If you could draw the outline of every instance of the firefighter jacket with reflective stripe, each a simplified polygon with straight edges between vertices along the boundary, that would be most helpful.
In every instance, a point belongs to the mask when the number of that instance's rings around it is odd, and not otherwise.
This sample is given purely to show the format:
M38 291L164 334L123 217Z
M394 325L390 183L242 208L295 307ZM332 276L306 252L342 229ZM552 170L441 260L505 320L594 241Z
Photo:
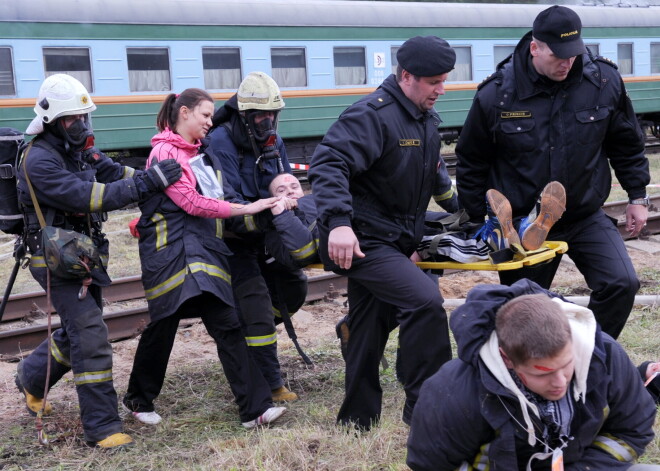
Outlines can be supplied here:
M510 286L482 285L470 291L465 305L451 315L450 324L458 346L458 358L447 363L423 385L413 416L408 443L407 463L414 470L452 471L458 469L500 471L524 470L532 454L545 451L537 440L535 447L528 444L529 437L519 399L499 382L483 361L480 351L494 330L496 313L500 306L512 298L527 294L545 293L549 296L556 296L525 279ZM579 362L587 362L586 392L577 402L569 391L574 410L569 433L573 438L563 450L565 470L627 470L653 438L653 424L656 411L654 401L645 389L639 373L620 345L597 327L595 334L595 344L590 358L575 357L576 370ZM542 437L543 425L537 416L530 413L536 437ZM550 470L549 460L534 460L532 470Z
M206 217L194 216L183 210L166 193L159 193L140 203L141 215L137 228L140 235L139 246L142 270L142 280L152 322L173 315L185 301L204 292L212 293L227 304L233 306L230 272L227 259L230 252L223 240L223 220L210 216ZM199 144L188 144L175 133L163 132L151 141L154 147L149 159L150 163L174 157L186 170L190 167L186 162L198 153ZM222 171L217 162L208 158L207 163L211 166L219 182L222 182ZM202 192L192 173L188 173L184 182L195 182L197 192Z
M503 193L510 201L514 217L527 216L545 185L551 181L559 181L566 188L566 210L557 226L583 219L600 209L610 193L612 180L609 166L613 167L618 180L631 198L644 197L650 178L648 162L644 154L644 138L622 79L615 66L602 58L593 58L586 54L577 57L566 80L556 82L538 74L532 65L529 50L531 32L519 42L513 55L488 79L480 85L457 144L457 183L460 202L474 221L486 215L486 190L493 188Z
M306 195L298 199L298 207L291 211L284 211L278 215L274 216L272 221L274 228L265 234L265 244L267 252L279 263L293 270L304 267L309 264L318 262L318 229L316 225L316 208L312 195Z
M330 128L314 153L308 174L311 182L318 212L321 235L339 226L351 226L362 245L369 241L394 245L403 253L409 256L413 253L423 234L425 213L432 194L438 194L440 152L441 140L437 129L441 121L435 110L422 112L405 96L394 76L390 75L377 90L349 107ZM320 254L327 264L325 249Z
M132 177L139 171L120 165L100 152L98 160L87 162L81 159L81 153L67 153L62 140L49 132L47 126L46 131L35 138L26 161L28 175L47 224L83 233L91 237L98 248L103 265L107 265L108 255L108 242L101 232L102 212L118 209L138 200L141 197ZM21 163L18 174L18 196L27 216L27 242L33 254L31 268L46 269L40 244L40 227L31 198L24 172L24 167ZM92 270L93 282L103 287L111 283L104 266ZM53 283L57 284L59 280L54 278Z

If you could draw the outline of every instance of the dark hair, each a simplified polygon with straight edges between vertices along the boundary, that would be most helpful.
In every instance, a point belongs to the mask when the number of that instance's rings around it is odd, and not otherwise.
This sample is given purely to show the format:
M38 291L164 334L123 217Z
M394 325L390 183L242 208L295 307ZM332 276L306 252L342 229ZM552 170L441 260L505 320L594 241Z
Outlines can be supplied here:
M397 83L400 83L402 80L403 67L401 65L397 65L396 75L396 79ZM420 77L416 75L412 74L415 81L419 81L420 79Z
M560 353L571 339L571 330L566 316L559 305L543 294L521 296L513 299L504 304L498 311L496 315L496 333L500 347L514 365L520 365L531 359L541 359L553 357Z
M157 127L160 132L169 127L174 132L176 132L176 124L178 120L180 108L184 106L191 110L198 106L200 102L207 101L213 103L213 99L209 93L204 90L197 88L188 88L180 94L171 93L165 99L157 116Z

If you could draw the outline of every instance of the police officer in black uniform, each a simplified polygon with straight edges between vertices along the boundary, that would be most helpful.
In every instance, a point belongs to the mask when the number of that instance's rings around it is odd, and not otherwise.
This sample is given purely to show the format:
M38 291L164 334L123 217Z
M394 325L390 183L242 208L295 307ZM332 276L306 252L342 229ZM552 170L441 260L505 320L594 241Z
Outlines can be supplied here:
M84 86L72 76L57 73L47 78L41 86L35 109L37 115L25 133L36 135L24 155L18 178L18 197L25 211L28 249L31 255L29 268L33 276L45 290L48 283L48 271L41 242L41 228L31 193L35 196L47 225L75 231L91 237L100 255L101 264L90 271L91 282L85 296L80 279L70 279L52 274L50 281L52 303L61 320L61 328L53 333L50 342L46 341L19 363L16 384L25 397L28 411L35 414L43 407L45 413L52 412L52 405L43 401L48 361L50 365L48 387L52 387L66 373L71 370L78 395L84 438L91 445L107 449L112 449L132 444L132 437L123 433L112 373L112 349L107 336L107 328L102 318L102 287L111 284L106 269L108 257L108 242L101 230L104 211L118 209L160 191L181 177L181 167L173 160L164 161L145 172L121 166L95 148L85 150L93 136L89 115L96 107Z
M511 203L514 220L527 216L535 205L537 196L549 181L559 181L566 189L566 211L549 232L547 239L567 241L569 249L568 253L592 290L589 306L604 331L616 338L623 328L631 310L639 282L616 225L601 209L610 192L611 185L610 164L630 199L626 212L626 227L632 237L639 234L646 222L648 201L645 188L650 181L648 161L644 154L644 138L622 80L614 64L587 51L581 38L581 20L573 10L562 6L553 6L541 12L534 21L533 29L522 38L512 55L499 65L495 74L480 85L457 145L457 183L460 201L475 222L481 221L486 213L486 191L491 187L505 195ZM561 257L557 256L551 263L538 267L500 273L501 282L509 285L521 278L529 278L549 289Z
M400 371L406 394L403 421L409 423L421 384L451 357L447 320L438 286L410 260L422 236L426 209L439 181L440 137L437 129L441 121L434 108L435 102L444 92L444 83L455 62L455 53L446 41L433 36L409 38L398 50L398 74L389 76L376 91L349 107L331 127L313 155L309 175L319 215L320 254L326 268L348 276L349 326L350 333L346 355L345 398L338 415L338 422L367 430L378 422L381 410L382 391L379 381L379 363L391 330L399 325Z

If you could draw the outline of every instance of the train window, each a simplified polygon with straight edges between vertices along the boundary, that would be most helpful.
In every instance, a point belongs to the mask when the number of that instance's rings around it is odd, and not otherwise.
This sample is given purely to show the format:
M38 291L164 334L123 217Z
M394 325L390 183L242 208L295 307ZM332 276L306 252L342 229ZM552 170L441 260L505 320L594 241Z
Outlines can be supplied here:
M93 92L93 86L89 48L82 48L66 47L62 48L50 47L43 47L44 61L44 67L45 77L60 73L69 75L79 80L91 94Z
M366 84L366 72L365 47L336 47L333 49L334 61L335 85L359 85Z
M619 73L622 75L632 75L634 66L633 61L633 45L629 43L619 43L617 46L617 62Z
M513 45L501 45L499 46L494 46L493 50L494 58L494 70L499 63L505 59L514 52L515 46Z
M472 75L471 47L467 46L452 47L456 53L456 61L454 70L451 71L448 76L447 81L472 81Z
M241 64L240 49L237 47L203 47L202 51L205 89L236 89L240 85L241 79Z
M171 90L171 86L169 60L169 52L167 48L139 48L129 47L127 50L127 57L129 77L130 91L134 92L143 91L167 91Z
M16 93L15 87L12 54L11 48L7 47L0 47L0 95L15 95Z
M585 44L585 45L589 50L593 56L597 56L600 55L599 50L599 44Z
M272 77L280 87L294 87L307 86L306 64L304 48L290 47L288 48L271 48L271 55Z
M651 65L651 74L660 74L660 43L651 43L650 53Z
M391 47L391 55L392 73L395 74L397 69L398 63L397 54L400 46L393 46L395 47Z

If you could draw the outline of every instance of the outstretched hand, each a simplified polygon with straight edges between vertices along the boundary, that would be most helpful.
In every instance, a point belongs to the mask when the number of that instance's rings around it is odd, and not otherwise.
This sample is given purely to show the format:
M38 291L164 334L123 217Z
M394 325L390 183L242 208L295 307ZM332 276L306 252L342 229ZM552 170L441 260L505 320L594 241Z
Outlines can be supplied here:
M361 251L358 240L350 226L340 226L331 230L328 239L328 255L333 262L343 269L349 269L352 264L353 256L360 258L364 258L365 254Z
M258 200L249 204L245 205L234 203L231 204L232 211L230 216L249 215L256 214L265 210L273 208L283 197L272 197Z

